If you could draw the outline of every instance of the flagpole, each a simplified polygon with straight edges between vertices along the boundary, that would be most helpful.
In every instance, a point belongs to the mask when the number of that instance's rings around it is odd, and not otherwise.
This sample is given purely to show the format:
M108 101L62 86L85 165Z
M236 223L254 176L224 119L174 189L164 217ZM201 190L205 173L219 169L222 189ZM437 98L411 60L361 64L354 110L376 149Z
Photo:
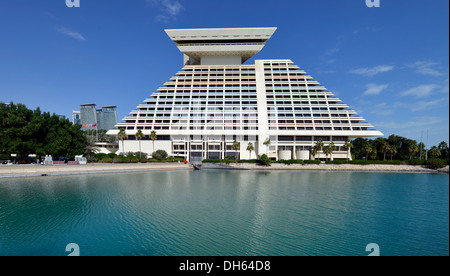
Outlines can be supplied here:
M428 154L427 156L428 152L428 130L427 128L427 132L426 145L426 156L425 157L427 161L428 159Z
M421 132L420 148L420 155L419 159L421 160L422 156L422 148L423 142L422 144L423 138L423 129Z

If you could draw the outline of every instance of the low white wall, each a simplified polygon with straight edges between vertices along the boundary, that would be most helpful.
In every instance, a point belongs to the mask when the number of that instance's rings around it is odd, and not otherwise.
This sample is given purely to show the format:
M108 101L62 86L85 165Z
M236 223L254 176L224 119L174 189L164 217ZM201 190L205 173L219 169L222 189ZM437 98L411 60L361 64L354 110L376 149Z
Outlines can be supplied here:
M279 153L279 160L291 160L292 158L292 151L290 150L280 150Z

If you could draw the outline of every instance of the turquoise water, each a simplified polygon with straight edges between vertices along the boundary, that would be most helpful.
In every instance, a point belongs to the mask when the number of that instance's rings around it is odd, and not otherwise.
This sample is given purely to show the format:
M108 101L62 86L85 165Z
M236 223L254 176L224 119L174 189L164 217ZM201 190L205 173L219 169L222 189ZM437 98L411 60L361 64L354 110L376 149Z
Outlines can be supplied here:
M210 255L293 256L316 255L367 255L366 244L378 243L381 255L449 255L449 175L340 172L265 172L205 170L201 171L171 171L122 174L51 177L0 180L0 255L67 255L66 244L78 243L81 255L182 255L199 256Z

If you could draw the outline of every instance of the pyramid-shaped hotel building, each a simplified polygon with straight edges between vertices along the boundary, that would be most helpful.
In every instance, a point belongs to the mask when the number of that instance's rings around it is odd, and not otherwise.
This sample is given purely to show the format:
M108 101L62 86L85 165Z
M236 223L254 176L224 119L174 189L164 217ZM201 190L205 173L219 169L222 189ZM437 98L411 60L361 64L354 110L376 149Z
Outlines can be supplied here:
M255 60L254 64L247 65L243 63L260 52L277 28L227 28L225 29L174 29L165 31L184 55L184 63L182 69L119 123L107 134L118 135L120 127L126 130L127 137L123 144L119 143L119 152L139 152L139 142L136 138L137 131L141 130L145 136L141 141L141 151L150 154L155 150L163 149L171 156L179 156L191 161L198 161L206 158L219 159L239 154L241 159L255 159L258 155L265 154L274 159L311 159L310 149L320 138L326 145L332 142L337 146L332 158L347 158L349 152L343 147L347 138L384 136L381 132L373 129L372 125L366 122L345 104L290 60ZM154 129L158 138L153 142L149 136ZM235 150L232 146L234 141L240 142L240 150ZM250 142L255 146L251 154L246 148ZM316 157L325 158L324 154L320 152ZM270 145L263 143L270 139Z

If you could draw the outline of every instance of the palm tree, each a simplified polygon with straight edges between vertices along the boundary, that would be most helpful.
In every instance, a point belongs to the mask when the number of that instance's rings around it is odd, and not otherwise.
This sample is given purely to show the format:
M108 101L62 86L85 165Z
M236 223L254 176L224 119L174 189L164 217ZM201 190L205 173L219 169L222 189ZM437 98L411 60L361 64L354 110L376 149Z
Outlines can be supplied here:
M318 153L318 151L317 146L313 146L310 151L311 157L311 159L315 158L315 157Z
M443 141L439 143L438 147L441 151L444 150L448 150L448 144L444 141Z
M323 150L324 146L324 144L323 140L319 138L318 141L317 141L315 146L316 146L318 153Z
M152 139L153 148L153 152L155 152L154 143L155 140L157 140L157 136L156 131L152 130L150 136L151 141Z
M449 149L448 144L444 141L443 141L439 143L438 148L440 150L441 154L444 158L448 158Z
M269 154L269 146L271 145L271 141L268 137L264 142L263 144L267 147L267 154Z
M439 147L434 146L429 150L430 152L430 154L432 158L436 158L441 156L442 154L440 149L439 148Z
M232 149L236 151L236 160L239 160L238 155L238 150L240 150L240 142L237 142L237 140L234 140L232 147Z
M141 149L141 141L144 137L145 139L145 136L142 131L142 130L139 129L136 134L136 137L139 141L139 160L140 162L142 158Z
M389 148L389 152L391 159L392 161L393 159L393 157L396 153L397 154L398 151L397 147L393 146L390 145Z
M383 160L386 160L386 153L389 152L390 148L390 145L386 142L384 141L381 145L381 149L383 153Z
M330 154L332 150L330 145L328 145L324 147L323 152L323 154L324 152L326 156L326 160L328 160L328 154Z
M96 146L96 141L95 143L94 139L87 139L85 143L85 147L84 147L86 155L89 158L94 154L100 151L100 148Z
M252 142L249 142L248 144L247 151L249 151L249 161L251 158L251 152L255 149Z
M364 145L364 149L363 147L365 154L366 154L365 159L368 160L368 156L373 150L370 144L368 143L367 143Z
M347 152L347 161L349 161L349 156L351 148L353 148L353 144L351 142L349 138L347 138L344 145L344 148Z
M118 139L122 141L122 144L123 152L125 152L124 145L124 141L127 137L126 133L124 128L120 128L118 135Z
M413 155L419 151L419 149L417 145L414 143L412 142L408 144L408 152L410 156L410 160L411 160Z
M332 156L333 152L336 150L336 146L335 146L334 142L332 142L329 144L329 148L330 160L333 159Z

